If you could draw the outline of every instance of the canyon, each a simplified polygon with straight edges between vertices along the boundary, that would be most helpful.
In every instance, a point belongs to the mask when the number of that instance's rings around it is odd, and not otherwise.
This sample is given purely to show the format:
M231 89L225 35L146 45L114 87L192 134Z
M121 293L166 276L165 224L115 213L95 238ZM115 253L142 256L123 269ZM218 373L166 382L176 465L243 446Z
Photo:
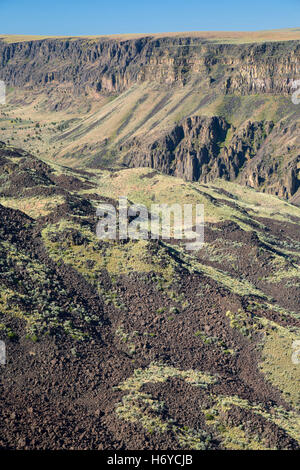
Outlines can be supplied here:
M300 45L298 40L245 43L240 40L230 43L185 33L181 36L153 35L129 38L64 38L23 41L11 43L4 39L0 43L0 77L12 91L7 95L12 117L18 116L18 109L26 116L43 123L43 115L47 115L46 126L51 120L60 121L56 134L50 136L44 153L61 162L72 160L72 165L83 165L96 168L115 165L133 167L146 166L193 181L204 182L222 178L274 194L296 203L300 197L299 189L300 135L299 131L300 109L292 100L300 65ZM14 143L22 143L22 134L16 133ZM35 148L28 144L27 150L31 151Z

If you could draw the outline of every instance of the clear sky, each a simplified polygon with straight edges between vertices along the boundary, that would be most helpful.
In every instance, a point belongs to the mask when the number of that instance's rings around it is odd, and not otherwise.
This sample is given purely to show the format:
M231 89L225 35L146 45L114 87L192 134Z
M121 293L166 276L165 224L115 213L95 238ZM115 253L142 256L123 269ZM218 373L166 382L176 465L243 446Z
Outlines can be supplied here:
M174 32L179 31L206 31L210 30L231 31L242 31L296 27L300 26L300 0L223 0L154 0L150 1L134 0L0 0L0 33L5 34L79 35L94 34Z

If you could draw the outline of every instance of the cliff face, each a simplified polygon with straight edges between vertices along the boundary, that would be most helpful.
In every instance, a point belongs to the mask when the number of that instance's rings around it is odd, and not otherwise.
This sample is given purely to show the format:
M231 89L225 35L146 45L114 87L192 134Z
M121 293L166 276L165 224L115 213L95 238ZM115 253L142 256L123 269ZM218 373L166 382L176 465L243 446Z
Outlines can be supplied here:
M90 40L84 39L75 39L65 40L54 39L7 44L0 41L0 78L15 86L40 86L54 81L59 83L71 82L76 90L88 87L107 93L124 91L133 84L149 80L153 81L172 84L176 82L184 85L193 73L199 74L212 83L217 81L224 93L238 92L242 94L253 93L289 93L291 89L291 81L296 77L300 64L300 48L299 41L276 43L235 45L231 44L216 44L208 43L199 38L159 38L146 37L134 40L120 41L109 39Z
M253 158L247 162L247 164L241 173L239 179L240 183L268 192L287 199L291 199L299 192L300 184L300 129L299 122L292 122L288 124L284 121L282 121L272 128L272 132L258 151L254 153Z
M211 176L222 173L223 168L219 167L220 143L224 141L228 130L230 126L223 118L214 117L210 118L203 118L195 116L186 119L181 125L177 125L169 134L150 144L148 148L144 146L137 138L131 142L126 156L124 162L130 166L139 166L152 167L176 176L182 176L189 180L199 180L204 181ZM224 172L228 169L224 167Z

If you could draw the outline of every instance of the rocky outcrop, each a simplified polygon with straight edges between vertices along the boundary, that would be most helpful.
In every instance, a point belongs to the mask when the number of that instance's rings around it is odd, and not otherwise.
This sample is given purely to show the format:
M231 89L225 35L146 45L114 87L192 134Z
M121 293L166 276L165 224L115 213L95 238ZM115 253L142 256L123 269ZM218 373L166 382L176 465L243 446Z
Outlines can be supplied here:
M248 186L268 192L283 198L289 199L293 202L292 198L297 192L300 186L300 155L297 155L290 160L286 161L282 161L262 155L259 156L261 157L250 162L242 173L239 182ZM297 200L295 197L294 202Z
M300 155L295 155L285 160L281 160L272 156L270 147L276 143L276 139L282 138L280 130L272 121L248 121L240 129L236 129L223 118L219 117L206 117L194 116L184 120L181 124L175 126L171 132L153 141L135 138L126 145L120 147L120 151L125 152L124 164L133 167L137 166L154 168L168 174L181 177L191 181L199 181L205 183L216 178L224 178L231 181L238 179L242 184L286 198L292 197L297 191L300 185L299 174ZM280 147L278 142L277 153L282 149L282 142Z
M249 161L241 173L239 178L239 182L257 189L268 192L283 198L290 199L297 193L300 185L300 123L291 119L289 122L284 120L273 126L269 138L266 139L261 146L254 154L253 158Z
M123 162L130 166L143 166L155 168L172 175L178 176L182 176L189 180L205 180L210 173L217 174L222 173L221 164L219 168L218 157L220 153L220 142L224 141L227 132L230 126L223 118L214 117L210 118L202 118L198 116L194 116L186 119L185 121L175 127L172 132L151 143L147 149L144 142L135 138L130 142L127 154ZM120 150L125 150L121 146Z
M234 180L245 163L253 156L272 129L274 123L248 122L246 126L236 134L234 128L222 118L218 117L204 118L196 115L185 120L174 128L172 132L147 145L144 140L133 139L128 146L124 162L127 166L142 166L155 168L172 175L183 177L188 180L206 182L219 177L223 177L229 180ZM230 134L234 135L227 145ZM120 151L124 151L124 147L120 147Z

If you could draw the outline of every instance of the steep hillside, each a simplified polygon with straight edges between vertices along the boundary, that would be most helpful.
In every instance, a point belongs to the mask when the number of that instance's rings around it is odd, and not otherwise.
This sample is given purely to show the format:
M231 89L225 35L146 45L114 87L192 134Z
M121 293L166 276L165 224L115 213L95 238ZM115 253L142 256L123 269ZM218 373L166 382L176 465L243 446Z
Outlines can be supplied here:
M157 170L141 168L112 170L104 169L72 169L36 158L25 151L0 143L0 247L1 253L0 288L0 339L6 342L7 364L0 366L0 447L14 449L299 449L300 440L299 415L299 365L292 362L293 342L299 338L300 209L276 197L220 179L204 184L162 174ZM126 195L132 201L150 206L153 201L205 204L205 246L197 252L188 252L179 240L101 241L96 238L96 206L103 201L118 207L118 197Z

